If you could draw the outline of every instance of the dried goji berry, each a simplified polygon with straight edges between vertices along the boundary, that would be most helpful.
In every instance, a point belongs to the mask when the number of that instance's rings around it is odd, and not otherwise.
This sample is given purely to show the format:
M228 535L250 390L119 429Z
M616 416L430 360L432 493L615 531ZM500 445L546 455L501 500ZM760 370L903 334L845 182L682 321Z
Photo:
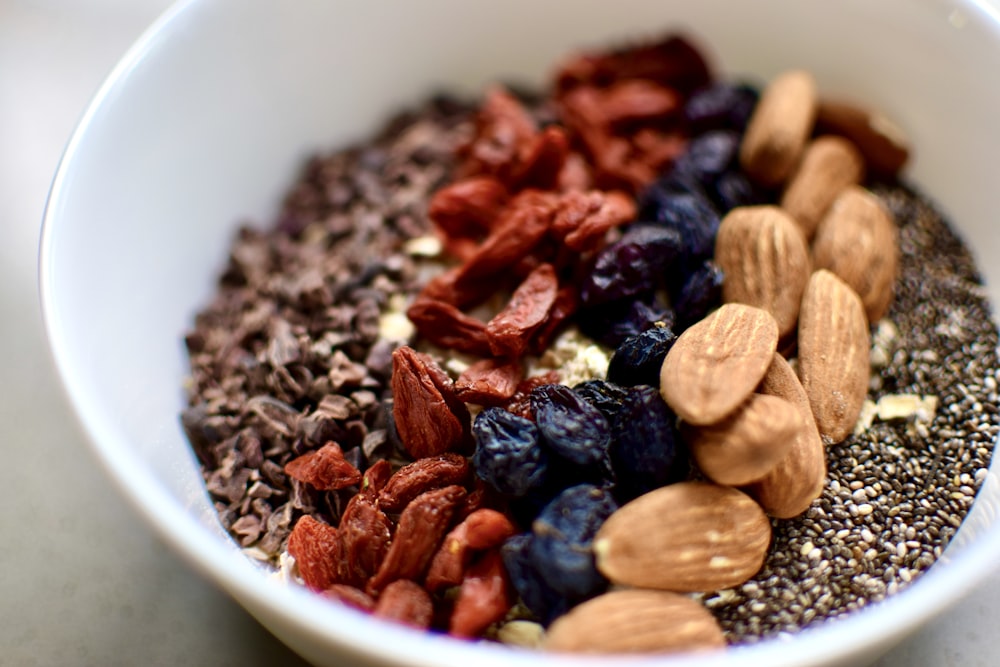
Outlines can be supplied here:
M475 176L452 183L435 192L428 205L428 217L443 231L450 237L461 238L477 238L485 235L493 227L499 213L507 198L507 188L493 176Z
M397 622L419 629L429 629L433 616L433 602L429 594L419 585L411 580L399 579L388 584L377 600L373 611L373 615L380 618Z
M389 549L392 536L392 522L378 506L376 498L362 492L352 497L343 512L338 531L338 551L337 578L338 582L357 587L363 587L369 578L377 571Z
M476 117L475 137L462 151L464 162L460 171L468 175L485 174L494 175L506 182L523 146L532 139L536 131L536 125L521 103L512 95L500 86L493 86L487 91Z
M543 264L529 274L512 295L508 304L486 325L486 334L492 351L495 355L518 359L526 352L531 336L545 321L554 302L558 288L558 281L552 264Z
M457 637L477 637L491 624L501 619L511 607L511 599L508 580L499 550L485 552L479 560L470 567L461 584L456 602L450 619L449 633Z
M370 612L375 608L375 600L365 592L355 587L343 584L334 584L323 592L324 596L363 611Z
M463 424L453 412L445 398L436 386L427 369L425 361L411 348L404 346L393 351L393 370L390 383L394 398L393 405L393 418L402 444L408 453L415 458L440 454L460 447L466 443L469 428L468 424Z
M332 440L319 449L309 452L289 461L284 468L284 472L293 478L308 484L320 490L337 490L358 484L362 477L360 471L346 460L340 446Z
M558 371L553 370L534 376L528 377L521 381L511 399L503 406L508 412L535 421L530 404L529 396L533 388L549 384L557 384L561 381Z
M465 457L451 452L441 455L421 458L399 469L389 480L379 495L379 506L387 511L393 512L401 510L420 494L430 490L464 482L469 472L469 463Z
M668 88L653 81L642 79L629 79L616 82L602 92L601 105L605 123L611 126L619 126L643 122L655 121L678 114L681 110L681 97L674 89Z
M290 535L287 546L289 554L295 559L299 572L307 586L316 591L324 591L338 582L337 567L340 560L340 550L337 529L319 521L308 515L304 515L296 523Z
M462 580L473 552L497 547L516 532L514 525L504 514L492 509L480 509L471 513L457 526L448 533L431 562L425 582L426 587L433 592L448 586L458 585Z
M607 231L613 228L634 220L636 216L636 207L633 199L621 192L611 191L602 193L596 209L590 210L580 218L574 228L567 233L564 240L567 247L579 251L592 249L595 245L604 239Z
M533 354L540 355L549 348L552 342L568 322L570 318L576 311L578 304L578 287L571 285L562 286L558 291L546 321L535 333L531 341L530 350Z
M422 578L442 539L449 526L458 505L465 497L466 491L461 486L454 485L426 492L411 501L401 514L392 543L379 569L369 582L366 590L371 593L377 593L390 583L398 579L409 579L418 580Z
M418 297L407 310L408 317L422 337L443 348L455 350L481 356L490 354L490 348L486 333L486 324L479 320L462 312L452 304L423 297Z
M533 137L522 149L518 165L513 169L509 181L512 189L535 188L550 190L555 188L558 182L559 174L569 152L569 142L564 130L557 126L549 126Z
M471 364L459 377L455 382L456 395L464 402L487 406L500 405L512 397L523 375L524 371L521 363L517 360L497 359L488 358Z
M392 475L392 465L388 459L382 459L372 464L365 472L363 476L359 492L373 498L377 497Z

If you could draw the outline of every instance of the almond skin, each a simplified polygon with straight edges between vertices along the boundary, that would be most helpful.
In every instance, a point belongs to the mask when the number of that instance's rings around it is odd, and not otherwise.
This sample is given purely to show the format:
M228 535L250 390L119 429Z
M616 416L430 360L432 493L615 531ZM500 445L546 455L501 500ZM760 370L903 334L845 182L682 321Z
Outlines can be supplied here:
M715 260L724 273L723 302L742 303L769 311L777 323L780 338L794 331L803 292L811 271L811 263L806 240L796 223L786 212L776 206L746 206L732 209L721 222L715 246Z
M908 162L910 154L909 140L898 126L882 113L843 101L824 99L819 102L817 113L816 124L821 131L843 136L852 141L864 157L869 171L884 176L895 176Z
M779 204L799 225L807 239L812 239L821 220L836 198L845 188L862 180L864 173L864 160L857 148L849 141L837 136L827 135L816 138L806 146L802 159L787 185Z
M850 186L838 197L820 224L813 245L814 267L829 269L851 287L861 298L869 323L875 323L886 314L891 303L899 266L898 230L892 216L874 195L860 186Z
M868 388L870 343L868 323L860 297L843 281L830 271L818 270L812 276L807 285L801 309L798 339L798 371L822 439L827 444L840 443L851 433L858 418Z
M731 416L718 424L699 428L691 427L685 428L684 435L698 468L715 483L741 487L765 476L787 455L801 426L801 418L797 409L787 401L771 395L753 394L747 402Z
M816 82L810 73L802 70L792 70L779 75L766 86L750 119L740 148L739 161L746 173L760 184L771 187L781 184L789 177L798 162L814 124L818 102Z
M794 370L780 354L776 354L759 388L761 393L783 399L795 407L800 416L799 428L792 439L791 446L782 460L762 478L743 489L755 499L770 516L781 519L793 518L803 513L822 492L826 481L826 452L814 419L808 398Z
M621 507L610 516L598 531L593 544L597 567L613 584L682 592L713 591L741 584L753 576L763 565L771 539L771 524L761 507L746 494L732 487L696 481L687 481L666 486L647 493Z
M661 367L660 393L677 415L690 424L701 426L716 423L735 411L750 395L763 377L777 347L778 329L773 317L764 310L741 304L725 304L715 312L686 330L672 346Z
M554 621L547 632L544 648L552 651L594 653L661 653L718 649L725 647L726 640L717 620L705 607L688 597L671 592L644 590L619 590L606 593L582 603Z

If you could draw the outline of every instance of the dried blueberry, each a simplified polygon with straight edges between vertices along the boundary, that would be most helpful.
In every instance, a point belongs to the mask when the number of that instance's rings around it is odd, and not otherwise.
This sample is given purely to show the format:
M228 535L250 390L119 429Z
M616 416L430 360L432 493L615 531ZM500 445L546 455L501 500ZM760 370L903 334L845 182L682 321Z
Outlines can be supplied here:
M642 294L593 307L581 308L574 317L581 331L591 338L611 348L615 348L628 337L642 332L660 322L670 325L674 322L674 313L657 292L650 291Z
M687 452L676 425L676 417L661 397L657 389L644 384L631 388L614 425L611 452L612 461L617 478L616 495L621 503L666 484L682 480L688 475L690 468Z
M682 232L669 227L639 224L631 226L620 240L606 247L597 255L593 268L583 281L580 292L581 300L585 305L596 305L638 294L652 289L662 277L667 267L671 265L682 250Z
M731 130L714 130L693 138L689 143L686 152L675 161L671 178L678 179L681 174L688 180L697 182L705 191L709 191L719 176L728 171L735 164L740 142L740 134Z
M724 214L736 207L762 204L774 199L747 178L741 171L733 170L719 175L709 189L708 193L713 202L717 206L720 213Z
M729 128L741 131L745 128L751 114L756 105L758 97L758 91L749 85L718 82L709 85L694 92L684 104L683 115L693 134L700 134L712 129Z
M552 588L568 598L579 601L600 593L607 587L607 581L596 569L592 547L594 536L605 520L618 506L608 490L585 484L566 489L549 504L532 524L533 539L529 548L530 560Z
M602 412L610 424L614 424L618 413L622 409L624 401L628 394L628 389L608 381L600 380L589 380L573 386L574 391L585 400Z
M571 602L550 586L545 578L540 575L531 558L531 546L534 539L531 533L522 533L509 538L501 547L501 555L510 583L519 595L523 604L542 622L546 624L569 609Z
M724 276L720 267L713 260L707 260L697 269L692 272L674 296L673 302L677 318L678 329L681 331L704 318L707 314L721 303L722 287Z
M605 458L610 440L610 425L602 413L579 396L568 385L550 384L534 388L529 396L531 408L544 443L556 454L577 465L586 466L598 464Z
M472 430L476 441L476 448L472 460L473 467L480 478L502 493L514 496L522 496L544 484L548 462L548 455L540 444L540 433L538 427L529 420L512 414L501 408L493 407L482 411L475 419Z
M654 182L643 194L640 198L639 220L653 222L678 232L682 240L681 253L683 257L699 260L711 257L719 224L719 214L704 193L695 190L684 192L668 191L660 190Z
M607 374L608 381L623 386L633 386L641 384L659 386L660 369L667 353L677 338L671 328L664 326L654 326L646 331L625 340L615 351L610 361Z

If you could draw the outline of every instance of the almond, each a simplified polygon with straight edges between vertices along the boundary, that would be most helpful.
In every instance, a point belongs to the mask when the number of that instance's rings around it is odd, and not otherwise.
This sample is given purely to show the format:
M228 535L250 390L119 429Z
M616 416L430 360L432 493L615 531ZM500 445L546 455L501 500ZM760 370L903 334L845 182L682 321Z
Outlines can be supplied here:
M907 163L910 153L909 142L902 129L882 113L845 102L824 99L819 102L816 121L817 127L822 131L840 135L852 141L864 157L870 171L885 176L895 176Z
M647 493L621 507L610 516L596 534L593 546L597 567L612 583L679 592L713 591L738 585L749 579L762 567L771 540L771 524L760 506L746 494L732 487L696 481L686 481L666 486Z
M677 415L690 424L707 425L721 421L748 398L765 373L777 346L778 329L773 317L764 310L741 304L725 304L712 314L687 329L677 340L668 353L661 368L660 393Z
M820 269L812 275L806 288L801 310L798 337L798 372L822 438L828 444L841 442L851 433L859 415L867 390L869 374L869 334L868 325L861 299L848 285L830 271Z
M898 231L890 213L874 195L860 186L851 186L838 197L820 224L813 246L813 256L816 268L829 269L850 286L861 298L869 322L875 323L885 315L892 300L894 286L899 268Z
M705 427L689 427L685 429L685 437L698 468L709 478L719 484L741 486L762 478L786 456L801 426L801 418L796 408L786 400L770 395L755 394L734 414L717 424Z
M554 621L548 630L544 647L553 651L599 653L640 653L690 651L724 648L726 644L723 632L717 620L705 607L688 597L671 592L644 590L618 590L609 592L584 602Z
M781 355L775 354L773 361L766 374L759 389L763 394L780 398L794 406L800 416L799 428L792 439L791 445L784 457L769 473L743 490L755 498L769 515L782 520L801 515L822 492L826 478L826 453L813 416L808 397L793 369Z
M820 221L839 194L848 186L860 182L863 178L864 160L855 146L849 141L838 136L826 135L813 140L806 148L801 161L787 185L781 198L780 204L798 224L807 238L812 238Z
M773 316L778 326L779 336L784 336L793 331L797 320L802 294L811 271L809 254L805 238L793 218L776 206L746 206L732 209L721 222L715 246L715 260L724 273L723 298L725 302L742 303L766 310Z
M779 75L766 86L750 119L740 149L740 164L753 179L765 186L776 186L786 180L798 162L813 126L818 102L816 82L810 73L800 70L793 70Z

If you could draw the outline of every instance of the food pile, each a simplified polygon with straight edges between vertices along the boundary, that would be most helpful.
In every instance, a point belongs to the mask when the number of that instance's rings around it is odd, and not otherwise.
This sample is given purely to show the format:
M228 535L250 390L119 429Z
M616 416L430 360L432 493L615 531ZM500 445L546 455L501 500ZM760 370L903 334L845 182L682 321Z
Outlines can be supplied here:
M440 97L415 114L398 117L373 143L312 160L271 231L240 230L214 304L201 313L186 340L192 361L191 401L182 418L224 525L252 556L331 599L414 627L567 651L627 652L704 649L751 641L844 613L895 591L937 558L970 506L990 460L996 428L995 331L969 255L930 206L896 180L909 152L894 127L863 107L823 99L808 72L788 71L762 87L715 80L701 52L682 36L572 57L559 66L548 97L491 86L478 108ZM950 407L957 384L979 409L967 416ZM948 449L958 440L978 444L961 453Z

